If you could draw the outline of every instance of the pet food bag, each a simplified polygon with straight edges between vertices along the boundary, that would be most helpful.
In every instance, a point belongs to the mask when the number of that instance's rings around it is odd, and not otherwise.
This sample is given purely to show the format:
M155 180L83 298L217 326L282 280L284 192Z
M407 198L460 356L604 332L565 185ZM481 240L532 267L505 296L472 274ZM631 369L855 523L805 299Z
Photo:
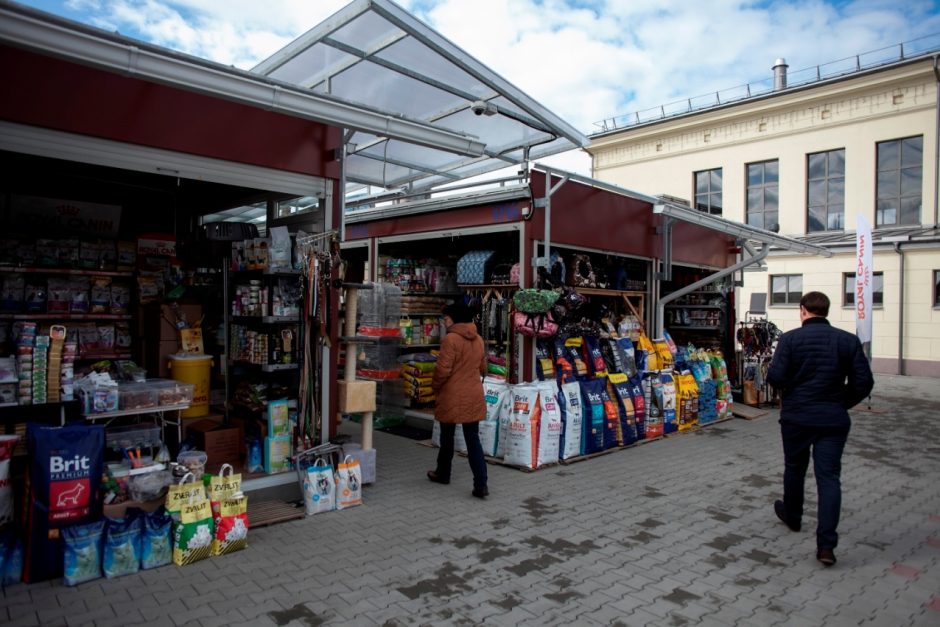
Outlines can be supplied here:
M19 437L18 435L0 435L0 527L6 524L11 523L14 519L14 499L12 489L10 466L14 450L17 444Z
M486 377L483 382L484 394L486 405L486 418L479 424L479 433L484 455L491 456L497 456L500 427L500 413L509 393L509 387L505 380L490 377Z
M142 519L140 562L141 568L147 570L163 566L172 563L172 517L166 512L165 508L160 508L153 512L143 514Z
M587 365L591 375L595 377L603 377L607 375L607 365L600 347L600 339L588 336L583 338L583 342L584 360Z
M312 515L335 510L335 482L332 465L325 461L322 457L318 457L313 464L306 469L303 483L305 511L307 515Z
M663 399L662 390L662 384L658 372L654 372L645 374L642 380L643 392L646 409L646 439L652 439L657 438L662 436L664 432L663 427L663 422L662 403Z
M642 440L647 438L646 430L647 414L645 396L640 375L638 373L628 379L628 384L632 402L633 402L637 439Z
M513 408L512 396L513 390L516 386L509 386L506 397L499 411L499 425L497 441L497 448L496 457L501 458L505 458L508 440L509 426Z
M60 529L64 544L63 578L66 586L73 586L102 577L102 541L106 523L105 518L91 523L74 525Z
M560 459L569 459L583 454L582 444L583 436L583 406L580 385L576 380L561 385L559 397L560 401L559 405L562 422L562 429L559 454Z
M635 413L627 376L621 372L608 375L608 395L616 402L621 426L621 446L629 446L637 441Z
M337 465L336 496L336 509L340 510L360 505L362 504L362 476L359 461L348 454L343 461Z
M533 384L522 384L511 387L509 402L511 409L508 425L507 440L505 454L505 463L535 469L538 457L538 431L541 412L539 401L539 388Z
M209 496L213 519L214 534L211 547L211 555L221 555L244 549L247 545L248 524L247 509L247 498L241 490L241 473L235 473L230 464L223 464L218 474L211 477L209 483Z
M673 375L669 372L663 371L659 375L660 387L653 387L656 394L661 395L661 405L662 411L663 433L668 434L678 432L677 401L677 393Z
M102 569L106 578L113 578L138 572L140 568L140 557L142 526L142 520L139 514L140 510L132 509L122 519L114 520L108 520L104 532Z
M187 565L206 559L210 556L213 537L213 521L211 505L204 493L194 492L190 492L190 499L179 509L179 520L174 522L173 562L178 565Z
M604 391L606 379L589 379L581 382L581 389L584 402L584 419L583 423L584 453L589 454L604 450L604 435L607 419L604 406L605 391Z
M538 384L539 394L540 414L541 412L538 437L537 466L541 467L548 464L555 463L559 460L559 451L562 426L560 411L557 396L557 386L554 381L547 381Z
M61 576L64 562L62 540L59 533L59 528L82 524L100 517L100 502L97 498L99 485L103 472L103 456L105 444L104 425L69 424L60 428L30 422L27 428L27 448L31 459L29 492L27 496L27 527L26 561L24 565L24 580L31 583Z
M0 586L4 587L18 583L22 580L23 562L23 546L22 542L12 527L8 527L0 531Z

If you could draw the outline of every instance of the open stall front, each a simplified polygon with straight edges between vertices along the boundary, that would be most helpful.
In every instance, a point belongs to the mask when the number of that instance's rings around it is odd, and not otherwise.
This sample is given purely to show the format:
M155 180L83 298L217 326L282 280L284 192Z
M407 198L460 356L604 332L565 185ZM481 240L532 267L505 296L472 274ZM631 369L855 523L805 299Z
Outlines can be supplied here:
M477 282L457 282L457 289L420 285L420 292L446 298L470 300L480 293L504 297L520 287L539 287L542 268L549 277L558 256L567 261L566 271L573 272L571 259L585 260L600 271L580 284L569 275L564 281L592 303L635 317L640 328L650 337L659 337L668 326L664 314L669 303L721 280L728 281L725 293L730 294L726 318L720 321L730 341L734 326L733 285L729 279L739 268L759 262L771 245L812 254L826 254L823 249L772 233L702 214L689 208L537 164L524 177L479 191L465 191L411 199L405 196L391 202L368 207L365 200L347 210L345 250L354 255L364 281L390 281L389 260L438 256L452 264L470 252L492 249L496 251ZM536 341L511 332L507 378L511 382L531 381L536 375ZM414 409L407 407L399 413L407 417L432 418L433 406ZM518 264L516 273L493 282L496 267ZM726 342L713 348L733 350ZM764 248L755 253L753 242Z

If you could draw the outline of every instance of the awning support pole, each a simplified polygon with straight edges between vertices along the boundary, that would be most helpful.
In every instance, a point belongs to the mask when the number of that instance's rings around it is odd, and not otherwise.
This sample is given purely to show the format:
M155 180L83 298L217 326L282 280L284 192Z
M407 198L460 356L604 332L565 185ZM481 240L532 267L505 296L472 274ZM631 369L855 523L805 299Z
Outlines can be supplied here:
M734 265L719 271L659 299L656 305L655 326L654 330L655 336L660 336L664 327L664 311L665 305L718 280L734 273L743 268L760 262L770 253L770 243L764 243L759 253L755 256L749 256Z
M672 232L675 219L666 215L663 219L663 224L657 229L661 235L662 243L662 248L661 271L657 274L657 278L662 281L672 281Z
M545 197L535 200L535 207L544 207L545 211L544 222L544 256L536 256L532 258L532 267L544 267L548 269L550 264L551 224L551 196L564 184L569 180L569 176L565 175L561 175L561 180L553 186L551 184L551 174L547 173L545 179ZM538 273L534 272L533 281L537 281Z

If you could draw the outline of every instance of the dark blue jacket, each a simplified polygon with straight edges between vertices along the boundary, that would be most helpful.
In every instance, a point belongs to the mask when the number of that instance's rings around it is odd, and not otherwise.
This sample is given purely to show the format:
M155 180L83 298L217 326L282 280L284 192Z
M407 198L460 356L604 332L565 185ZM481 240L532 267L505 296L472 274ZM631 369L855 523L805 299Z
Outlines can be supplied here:
M767 381L782 394L781 422L813 426L850 426L848 410L870 394L874 383L870 367L859 340L854 334L832 327L824 317L813 317L806 320L801 327L785 333L781 336L774 354Z

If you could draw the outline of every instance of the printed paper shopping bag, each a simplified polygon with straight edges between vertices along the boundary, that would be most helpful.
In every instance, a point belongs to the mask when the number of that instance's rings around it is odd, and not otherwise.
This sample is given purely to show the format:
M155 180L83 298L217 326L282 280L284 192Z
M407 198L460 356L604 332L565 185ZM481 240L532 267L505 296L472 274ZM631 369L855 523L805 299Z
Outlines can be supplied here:
M174 533L173 562L178 565L187 565L208 558L210 554L213 532L213 523L211 507L209 501L203 496L199 498L193 495L189 501L183 505L179 512L179 520L174 523Z
M188 503L192 498L206 500L205 486L201 481L197 481L196 477L192 473L188 473L182 477L178 484L171 484L168 490L165 507L167 512L171 514L178 521L179 514L184 504Z
M331 465L318 456L313 465L305 469L304 490L304 497L306 515L312 515L336 509L336 483Z
M361 469L358 460L347 454L344 461L338 464L336 495L336 509L343 509L360 505L362 504L362 480Z
M213 517L214 533L211 549L211 555L219 555L243 549L247 546L248 519L247 514L247 499L241 491L241 475L234 473L231 464L223 464L218 475L213 475L209 482L209 499Z

